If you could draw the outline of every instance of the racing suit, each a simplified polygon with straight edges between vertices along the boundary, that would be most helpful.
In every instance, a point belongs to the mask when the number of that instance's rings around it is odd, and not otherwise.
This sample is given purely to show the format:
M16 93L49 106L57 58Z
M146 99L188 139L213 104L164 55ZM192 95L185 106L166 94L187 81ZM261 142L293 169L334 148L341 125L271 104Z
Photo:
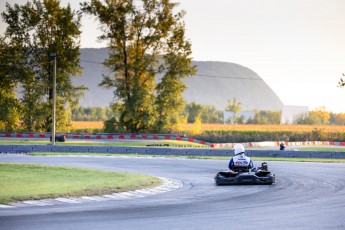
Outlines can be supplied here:
M235 156L230 160L228 168L229 167L230 170L232 170L234 166L248 166L249 168L253 168L254 166L254 165L251 159L243 154L239 154Z

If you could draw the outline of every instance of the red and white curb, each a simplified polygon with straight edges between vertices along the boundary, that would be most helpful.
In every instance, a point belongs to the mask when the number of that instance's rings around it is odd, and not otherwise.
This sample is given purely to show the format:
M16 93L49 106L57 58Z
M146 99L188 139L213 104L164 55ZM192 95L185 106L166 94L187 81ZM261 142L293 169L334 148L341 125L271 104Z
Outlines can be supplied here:
M280 146L281 143L284 143L285 146L318 146L322 145L331 146L345 146L345 142L325 141L307 141L291 142L287 142L281 141L283 142L277 142L265 141L263 142L247 142L241 143L246 147L275 147ZM232 149L236 143L212 143L211 145L210 143L210 148L228 148Z
M65 134L61 133L56 135L56 137L60 136L64 136L65 139L70 140L84 139L89 140L96 140L94 139L101 140L173 140L191 142L200 144L205 145L210 145L210 143L202 141L196 139L183 136L175 135L151 134ZM40 138L38 139L46 138L50 138L52 135L49 133L4 133L0 132L0 138L21 138L25 139L26 138L34 138L32 139Z
M61 198L37 200L30 200L10 203L9 205L4 205L0 204L0 209L15 208L23 207L40 206L48 206L60 204L79 204L89 202L105 201L116 200L124 200L129 199L140 198L162 193L171 191L179 189L183 187L183 183L180 181L161 177L157 177L163 181L163 184L157 187L150 189L143 189L126 192L116 193L106 195L96 196L88 196L68 198Z

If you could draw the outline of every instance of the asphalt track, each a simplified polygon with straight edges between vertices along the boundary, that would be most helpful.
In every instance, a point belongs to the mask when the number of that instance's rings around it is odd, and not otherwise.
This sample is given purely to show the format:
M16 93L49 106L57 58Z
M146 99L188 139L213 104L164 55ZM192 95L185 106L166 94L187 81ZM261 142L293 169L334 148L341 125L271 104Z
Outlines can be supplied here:
M213 179L214 175L219 171L226 169L227 161L156 158L99 157L67 156L52 156L48 157L0 154L0 162L13 162L85 167L104 170L123 171L150 174L179 180L183 182L184 186L177 190L146 197L122 200L92 202L88 203L55 205L43 207L35 206L0 209L0 230L15 229L74 229L161 229L276 229L345 229L345 164L269 162L269 169L276 174L277 183L273 185L255 186L250 185L242 186L216 186ZM257 165L261 162L253 162Z

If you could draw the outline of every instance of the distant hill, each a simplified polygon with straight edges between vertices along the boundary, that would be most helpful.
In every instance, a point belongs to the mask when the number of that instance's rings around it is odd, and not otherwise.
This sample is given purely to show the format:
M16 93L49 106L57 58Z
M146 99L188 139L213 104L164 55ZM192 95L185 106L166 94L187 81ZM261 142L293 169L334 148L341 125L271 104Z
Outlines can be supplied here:
M207 61L193 61L193 65L197 65L197 73L195 76L185 79L188 89L184 92L184 97L187 103L195 102L199 104L208 105L214 105L217 109L222 110L226 107L228 100L234 98L241 103L242 110L281 110L283 105L281 101L269 86L264 82L260 76L250 69L240 65L232 63ZM80 105L89 107L96 106L108 106L113 98L113 89L104 89L98 86L102 79L102 74L109 74L101 64L108 55L107 48L97 49L88 48L81 49L80 64L83 68L83 73L81 77L73 79L73 83L77 85L84 84L90 89L80 101Z

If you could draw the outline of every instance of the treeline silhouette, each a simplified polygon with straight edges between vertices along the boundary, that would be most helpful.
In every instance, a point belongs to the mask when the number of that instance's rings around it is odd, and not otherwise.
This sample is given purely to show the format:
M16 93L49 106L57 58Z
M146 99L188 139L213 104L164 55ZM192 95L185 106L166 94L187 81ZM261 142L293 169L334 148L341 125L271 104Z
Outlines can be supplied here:
M182 116L185 117L185 123L193 123L199 118L203 124L224 124L224 111L215 109L215 106L197 104L193 102L186 105L185 109ZM345 125L345 113L335 113L326 111L324 107L321 107L295 117L293 124L310 125ZM72 121L108 121L115 117L115 113L111 107L85 107L81 106L72 110ZM253 117L246 119L240 116L236 119L236 124L280 124L281 111L253 111ZM226 120L225 123L229 123Z
M85 107L81 106L77 108L72 110L72 115L71 117L73 121L105 121L111 119L115 115L113 111L110 107Z

